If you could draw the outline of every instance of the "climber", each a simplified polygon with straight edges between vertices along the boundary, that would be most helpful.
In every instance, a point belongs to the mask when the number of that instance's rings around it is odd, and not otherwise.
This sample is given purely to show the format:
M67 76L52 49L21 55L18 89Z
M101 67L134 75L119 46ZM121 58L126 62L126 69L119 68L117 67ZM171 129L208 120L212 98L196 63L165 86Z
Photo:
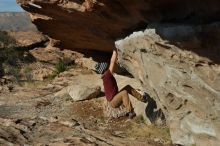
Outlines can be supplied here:
M121 106L122 104L126 109L127 113L126 115L130 118L132 118L136 116L136 115L133 108L128 94L130 94L139 100L145 102L147 97L148 96L143 96L133 88L129 85L126 86L119 91L118 92L118 88L116 80L113 75L115 65L117 61L117 51L115 50L113 50L113 52L110 63L109 67L108 68L108 63L105 62L99 63L96 64L95 68L98 73L102 74L102 78L104 87L105 95L107 100L113 108L117 108Z

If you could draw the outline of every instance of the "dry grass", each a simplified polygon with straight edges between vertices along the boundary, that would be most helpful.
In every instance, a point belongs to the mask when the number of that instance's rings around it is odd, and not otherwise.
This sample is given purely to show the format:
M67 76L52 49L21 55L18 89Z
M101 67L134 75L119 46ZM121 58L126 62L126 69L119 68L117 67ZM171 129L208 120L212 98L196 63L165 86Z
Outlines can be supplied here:
M33 88L34 89L42 87L44 87L52 81L48 80L45 80L43 81L39 81L25 82L21 83L22 88L23 87L27 87L28 89L32 89Z
M141 119L143 118L137 117L135 120L135 124L134 122L130 129L127 130L128 137L134 138L134 137L138 139L143 140L149 139L150 140L159 139L163 141L163 143L168 144L168 145L171 144L171 140L169 128L167 126L157 127L153 125L148 125L144 124L144 120Z

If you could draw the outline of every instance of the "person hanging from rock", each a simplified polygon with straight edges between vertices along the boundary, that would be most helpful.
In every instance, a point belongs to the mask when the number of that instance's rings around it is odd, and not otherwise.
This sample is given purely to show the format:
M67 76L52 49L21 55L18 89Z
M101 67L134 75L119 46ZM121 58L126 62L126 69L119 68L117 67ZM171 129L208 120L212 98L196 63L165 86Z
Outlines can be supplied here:
M105 95L108 102L110 103L111 107L116 108L120 107L122 104L126 109L127 113L126 115L130 118L132 118L136 116L136 115L132 106L131 102L129 98L129 94L130 94L139 100L143 102L146 102L146 99L148 94L144 94L147 96L144 96L142 95L129 85L126 86L119 91L118 92L118 88L116 80L114 76L113 77L114 69L115 65L117 61L117 51L115 50L113 50L112 56L110 61L110 65L107 65L109 64L105 62L97 63L95 67L96 71L100 74L102 74L102 77Z

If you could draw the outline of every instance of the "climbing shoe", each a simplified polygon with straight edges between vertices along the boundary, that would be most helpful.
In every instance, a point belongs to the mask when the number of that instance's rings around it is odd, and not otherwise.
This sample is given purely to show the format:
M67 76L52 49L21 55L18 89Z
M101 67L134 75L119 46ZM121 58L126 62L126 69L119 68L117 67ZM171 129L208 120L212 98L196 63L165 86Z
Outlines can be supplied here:
M150 96L148 93L144 92L142 100L142 102L146 103L151 97Z

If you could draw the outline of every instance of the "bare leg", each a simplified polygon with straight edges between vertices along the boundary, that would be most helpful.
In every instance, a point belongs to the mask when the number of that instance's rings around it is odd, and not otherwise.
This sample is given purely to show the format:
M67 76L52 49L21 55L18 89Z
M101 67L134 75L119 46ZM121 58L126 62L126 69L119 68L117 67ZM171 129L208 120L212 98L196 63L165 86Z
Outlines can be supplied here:
M114 108L116 108L123 104L127 110L127 112L131 112L133 110L128 94L129 93L125 90L122 91L115 95L113 99L111 100L110 105Z
M126 90L127 92L128 93L133 96L140 101L144 102L144 100L143 95L142 95L138 92L132 87L129 85L128 85L124 87L120 90L120 92Z

